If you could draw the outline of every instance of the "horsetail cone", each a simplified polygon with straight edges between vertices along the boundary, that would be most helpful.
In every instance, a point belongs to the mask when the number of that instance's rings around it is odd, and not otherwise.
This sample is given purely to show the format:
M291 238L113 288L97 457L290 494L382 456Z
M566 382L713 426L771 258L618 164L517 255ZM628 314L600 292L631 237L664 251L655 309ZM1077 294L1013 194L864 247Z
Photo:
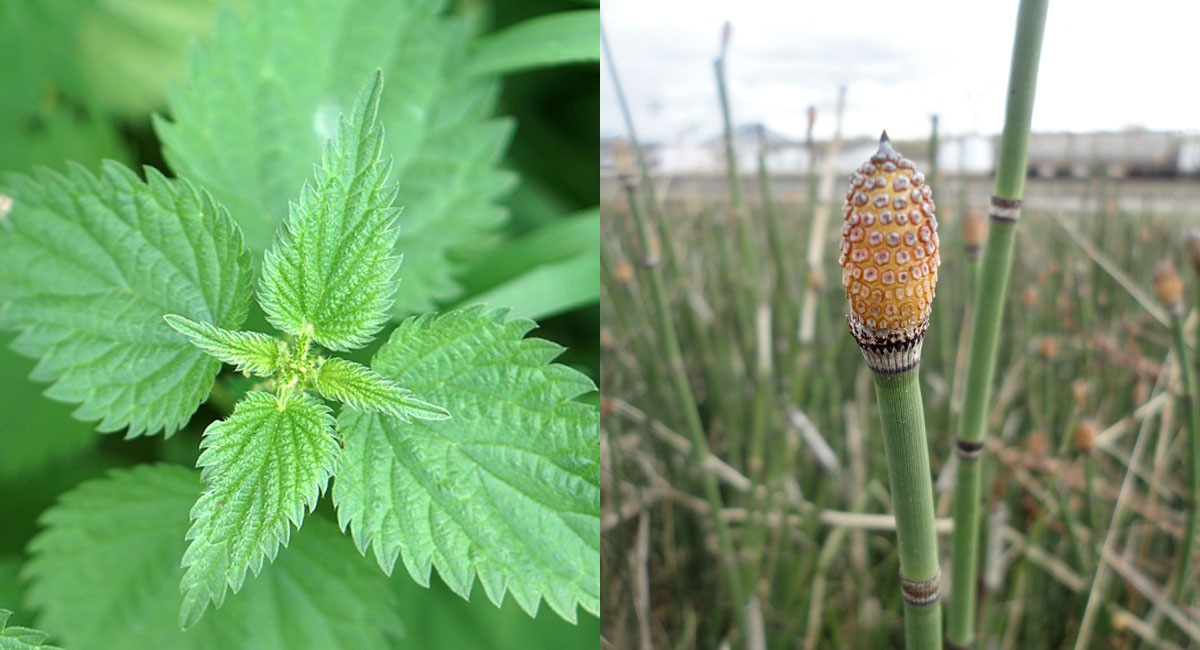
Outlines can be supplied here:
M939 243L932 190L911 160L903 157L893 148L885 130L881 137L879 150L851 176L843 211L844 220L839 261L843 270L842 279L850 309L846 320L872 371L898 374L919 364L923 338L928 326L940 262Z
M1173 264L1166 260L1162 260L1156 266L1153 276L1153 285L1156 296L1168 310L1171 314L1177 316L1182 314L1183 306L1182 300L1183 294L1183 285L1181 277Z
M843 210L844 221L839 262L843 270L843 283L850 309L846 319L872 373L876 389L896 521L896 533L904 611L906 647L914 650L941 649L940 579L930 467L918 370L922 343L928 324L940 260L931 190L911 160L897 154L884 131L878 151L852 175Z
M1200 229L1192 228L1188 232L1184 241L1186 257L1195 270L1200 274ZM3 206L0 204L0 213L3 213Z

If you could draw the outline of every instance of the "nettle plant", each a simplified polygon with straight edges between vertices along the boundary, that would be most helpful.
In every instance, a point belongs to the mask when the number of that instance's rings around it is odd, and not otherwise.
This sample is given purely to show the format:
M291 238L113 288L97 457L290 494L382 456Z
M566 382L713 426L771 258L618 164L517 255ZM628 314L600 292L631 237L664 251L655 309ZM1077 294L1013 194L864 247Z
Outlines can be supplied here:
M144 181L122 164L106 161L97 175L72 163L64 175L46 169L6 179L7 196L0 225L0 326L18 331L13 349L38 360L33 379L50 383L47 396L79 405L76 415L132 437L180 431L209 397L223 362L254 381L226 416L204 430L197 472L177 465L145 465L118 471L68 492L43 518L45 529L31 544L29 600L42 611L40 623L71 647L384 647L399 631L397 599L361 557L343 552L337 528L315 516L291 539L332 481L332 501L340 528L389 575L400 560L414 580L428 587L433 566L450 588L466 598L475 580L498 606L508 593L532 616L543 599L563 618L574 622L578 605L597 615L599 599L598 409L575 399L596 389L589 377L553 362L561 347L526 335L534 323L480 305L401 321L367 366L337 355L368 346L392 318L402 263L396 251L401 213L381 120L384 76L377 70L362 88L351 114L340 117L313 176L305 182L262 256L258 281L253 280L256 255L235 218L205 189L146 167ZM242 329L255 297L276 336ZM25 628L9 628L5 636L41 642Z

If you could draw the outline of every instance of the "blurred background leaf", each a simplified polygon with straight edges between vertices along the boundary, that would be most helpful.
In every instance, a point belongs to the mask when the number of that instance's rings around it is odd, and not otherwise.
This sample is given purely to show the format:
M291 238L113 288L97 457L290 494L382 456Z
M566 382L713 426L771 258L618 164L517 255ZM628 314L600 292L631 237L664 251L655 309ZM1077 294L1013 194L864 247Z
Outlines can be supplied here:
M396 649L421 648L431 650L460 650L466 648L494 650L523 650L529 648L550 648L557 649L597 647L600 632L598 619L581 610L577 627L565 622L546 606L541 607L536 618L532 619L525 615L511 597L507 598L501 608L495 608L478 587L472 594L470 602L464 601L447 587L435 574L428 590L410 580L393 578L391 583L400 601L405 621L405 637Z
M35 365L34 361L19 356L8 348L14 336L4 333L0 338L0 377L7 378L6 390L0 390L0 411L4 416L0 421L0 479L10 479L43 468L48 462L76 457L96 443L97 437L90 423L82 422L71 417L73 405L52 401L41 394L47 385L32 382L27 379Z
M140 116L160 108L165 104L168 81L182 78L187 68L187 46L195 37L208 35L219 0L79 0L78 35L75 43L80 76L76 93L100 112L126 116Z
M585 10L550 14L528 20L477 40L466 66L467 72L477 74L506 73L547 66L598 60L599 54L596 36L599 28L599 10Z

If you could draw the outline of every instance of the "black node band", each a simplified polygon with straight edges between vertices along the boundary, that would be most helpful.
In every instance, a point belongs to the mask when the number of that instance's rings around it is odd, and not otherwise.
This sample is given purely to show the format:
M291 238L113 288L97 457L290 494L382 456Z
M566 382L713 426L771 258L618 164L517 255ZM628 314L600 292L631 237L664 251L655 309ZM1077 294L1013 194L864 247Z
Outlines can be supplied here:
M927 606L936 603L940 598L940 581L941 573L939 569L935 576L925 581L914 581L907 579L901 572L901 584L902 596L907 603L916 606Z
M991 220L1010 223L1014 223L1019 219L1021 206L1022 203L1020 199L1009 199L993 195L991 198L991 209L989 215Z
M956 439L956 451L959 457L966 460L972 460L977 459L982 456L984 445L982 441L968 441L961 438Z

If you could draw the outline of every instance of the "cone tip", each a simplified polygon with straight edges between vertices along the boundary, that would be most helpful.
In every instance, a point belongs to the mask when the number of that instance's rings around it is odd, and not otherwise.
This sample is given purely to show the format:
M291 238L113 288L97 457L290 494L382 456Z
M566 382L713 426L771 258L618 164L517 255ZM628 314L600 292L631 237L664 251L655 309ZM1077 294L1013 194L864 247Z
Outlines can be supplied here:
M872 157L873 161L876 155L882 159L898 159L899 155L892 146L891 141L885 129L881 132L879 151Z

